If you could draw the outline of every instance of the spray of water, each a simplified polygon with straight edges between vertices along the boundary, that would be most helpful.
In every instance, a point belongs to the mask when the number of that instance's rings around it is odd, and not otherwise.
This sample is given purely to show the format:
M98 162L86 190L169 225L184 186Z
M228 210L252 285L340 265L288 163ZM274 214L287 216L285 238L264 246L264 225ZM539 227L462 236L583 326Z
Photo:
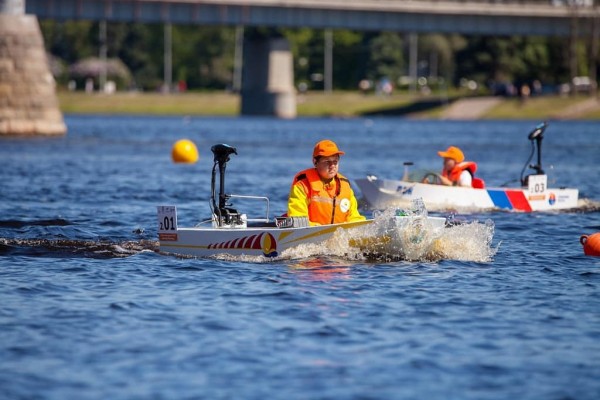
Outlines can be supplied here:
M490 220L447 225L428 219L426 211L422 209L406 213L404 218L397 218L398 209L389 209L376 215L373 223L351 230L338 230L331 239L323 243L302 245L286 251L279 257L289 259L302 258L321 255L339 257L351 260L361 260L383 262L402 260L415 261L437 261L446 259L479 262L490 262L498 249L492 246L494 223Z
M465 261L486 262L491 262L499 247L493 247L492 242L494 231L494 223L490 219L483 222L476 221L447 227L443 230L441 234L432 244L429 248L427 254L428 258L435 260L449 259Z
M577 208L570 211L585 213L597 212L600 211L600 201L596 201L591 199L585 198L580 198L578 201Z

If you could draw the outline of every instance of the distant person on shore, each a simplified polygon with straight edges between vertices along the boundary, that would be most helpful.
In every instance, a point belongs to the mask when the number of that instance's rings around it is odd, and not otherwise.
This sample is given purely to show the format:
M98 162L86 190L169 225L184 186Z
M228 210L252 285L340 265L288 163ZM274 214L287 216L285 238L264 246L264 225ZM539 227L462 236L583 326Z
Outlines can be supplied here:
M289 195L287 216L292 217L307 216L311 226L358 221L367 219L359 213L357 201L348 179L338 172L340 159L345 153L339 150L336 144L330 140L322 140L315 145L312 157L314 167L306 169L296 174L293 180Z
M483 180L474 177L477 167L477 163L470 161L465 161L465 157L463 153L458 147L451 146L445 151L439 151L438 155L443 158L443 169L441 174L439 177L442 185L451 186L484 188Z
M521 103L522 105L526 103L529 98L531 94L531 90L528 84L523 84L520 89L520 97Z

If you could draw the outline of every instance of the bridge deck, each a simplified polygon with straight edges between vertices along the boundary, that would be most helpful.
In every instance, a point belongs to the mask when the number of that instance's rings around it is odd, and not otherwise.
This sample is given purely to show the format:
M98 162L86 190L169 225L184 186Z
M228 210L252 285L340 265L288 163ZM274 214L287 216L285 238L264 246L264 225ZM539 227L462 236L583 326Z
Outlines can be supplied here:
M84 19L117 21L168 22L179 24L268 26L285 27L338 28L359 30L457 33L472 34L568 36L571 32L571 26L576 19L578 27L577 32L582 36L592 34L592 21L600 19L600 8L593 5L592 0L577 0L582 6L572 7L564 5L567 0L530 0L526 1L504 0L468 0L464 1L434 0L229 0L26 0L26 11L41 18L62 19Z

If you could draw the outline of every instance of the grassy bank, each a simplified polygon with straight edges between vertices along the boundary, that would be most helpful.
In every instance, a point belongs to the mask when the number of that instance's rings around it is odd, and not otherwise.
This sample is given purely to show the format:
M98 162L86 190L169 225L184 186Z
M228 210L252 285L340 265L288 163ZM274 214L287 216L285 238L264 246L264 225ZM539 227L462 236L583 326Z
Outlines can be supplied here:
M136 114L171 115L238 115L240 108L240 100L238 95L221 92L187 93L166 95L158 93L127 93L121 92L110 95L98 94L88 94L81 92L59 92L58 96L61 109L64 113L87 114ZM407 96L384 97L376 96L365 96L358 93L342 92L336 92L329 94L316 92L297 96L297 111L300 116L355 116L368 112L393 107L399 107L410 103L412 99Z
M527 101L522 101L518 99L507 99L503 101L497 106L484 115L484 118L501 119L508 119L516 117L522 119L566 119L570 118L577 119L600 119L600 103L596 102L594 107L589 96L567 97L553 96L528 99Z
M112 95L94 94L87 94L80 92L59 92L58 96L61 108L64 113L85 114L116 114L233 116L239 114L240 105L239 96L225 92L203 93L187 93L166 95L158 93L117 93ZM377 114L390 115L397 115L415 118L444 118L444 102L434 97L430 98L406 95L396 95L389 97L362 94L354 92L335 92L328 94L321 92L313 92L297 96L298 116L353 116ZM589 97L573 97L550 97L532 98L523 103L517 99L503 99L493 108L480 117L484 119L552 119L559 118L600 119L600 106L590 101Z
M111 95L99 94L88 94L81 92L59 92L58 97L61 109L64 113L85 114L139 114L162 115L236 115L239 111L239 98L235 95L224 93L204 93L200 94L190 93L167 95L158 93L120 92Z

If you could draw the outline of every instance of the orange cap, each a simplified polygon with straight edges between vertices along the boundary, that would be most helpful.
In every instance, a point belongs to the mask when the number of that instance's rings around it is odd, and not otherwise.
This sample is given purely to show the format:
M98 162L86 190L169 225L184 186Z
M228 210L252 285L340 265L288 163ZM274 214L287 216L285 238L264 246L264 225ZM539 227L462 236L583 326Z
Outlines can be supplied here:
M441 151L438 151L438 155L445 158L449 158L454 160L459 163L463 161L465 157L463 153L458 147L450 146L445 152Z
M322 140L315 145L313 152L313 158L321 156L326 156L324 157L335 155L337 154L342 155L346 154L339 150L337 146L333 141L329 140Z

